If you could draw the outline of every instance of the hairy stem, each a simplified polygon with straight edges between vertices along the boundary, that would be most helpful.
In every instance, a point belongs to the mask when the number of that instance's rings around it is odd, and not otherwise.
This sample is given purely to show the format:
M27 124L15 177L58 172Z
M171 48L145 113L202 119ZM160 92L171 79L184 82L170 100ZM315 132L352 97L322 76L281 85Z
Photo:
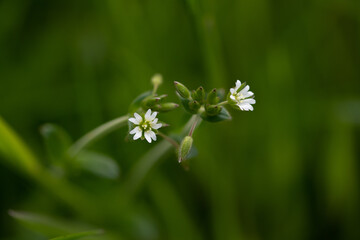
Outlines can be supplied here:
M114 119L101 125L88 133L82 137L77 141L69 148L68 153L70 157L74 157L84 148L100 138L109 133L113 131L126 125L128 119L128 115L124 115L124 116Z
M164 139L170 143L177 149L179 148L179 144L173 139L163 133L159 131L158 134L159 135L164 138Z
M192 137L192 136L197 125L201 120L200 116L199 115L195 115L196 117L193 123L189 132L188 136Z

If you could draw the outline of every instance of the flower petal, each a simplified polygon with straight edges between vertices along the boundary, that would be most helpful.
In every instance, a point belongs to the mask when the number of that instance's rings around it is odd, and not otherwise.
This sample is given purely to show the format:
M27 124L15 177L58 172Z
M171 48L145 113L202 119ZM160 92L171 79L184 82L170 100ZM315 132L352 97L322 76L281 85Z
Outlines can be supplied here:
M148 110L145 115L145 120L148 121L152 121L150 120L151 114L151 109L148 109Z
M138 131L138 133L137 131L133 138L133 140L135 140L139 139L142 135L142 131Z
M254 93L250 91L249 91L243 95L246 99L247 98L250 97L254 95Z
M143 119L142 118L138 113L134 113L134 115L136 119L139 123L142 122Z
M131 135L142 131L140 128L141 127L136 127L130 131L130 133Z
M151 136L151 132L153 131L149 130L147 131L146 131L144 135L146 140L150 143L152 142Z
M151 128L154 129L158 129L162 127L162 123L157 123L159 124L151 124Z
M238 93L245 95L248 91L250 89L249 85L247 85L243 88L245 89L243 89Z
M237 80L236 83L235 91L237 91L239 89L241 85L241 81L239 80Z
M156 134L152 131L150 131L150 136L155 142L157 139Z
M158 113L159 112L153 112L150 117L149 121L151 121L155 119Z
M136 125L139 125L141 123L135 118L129 118L128 120Z
M256 100L252 98L248 99L246 99L242 101L243 103L254 104L256 103Z

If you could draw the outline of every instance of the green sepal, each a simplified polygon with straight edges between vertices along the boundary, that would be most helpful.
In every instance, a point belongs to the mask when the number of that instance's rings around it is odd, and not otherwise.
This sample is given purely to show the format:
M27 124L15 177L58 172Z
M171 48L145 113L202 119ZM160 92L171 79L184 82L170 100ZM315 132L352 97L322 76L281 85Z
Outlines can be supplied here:
M238 94L242 89L245 89L243 88L247 85L246 82L243 82L237 91Z
M191 99L187 99L183 98L179 95L178 95L180 99L181 103L186 111L192 114L196 114L198 112L193 110L190 107L190 102L192 101Z
M205 91L203 87L201 85L198 89L193 91L192 94L192 98L201 104L203 104L205 99Z
M229 112L223 107L222 106L220 113L217 115L213 116L209 116L206 112L206 111L204 112L200 115L201 117L204 121L213 122L219 122L229 120L231 120L231 116Z
M144 109L148 109L151 108L157 104L158 104L158 103L161 99L162 98L151 96L151 95L147 97L141 102L143 104L141 104Z
M201 106L199 102L195 100L189 102L189 107L191 110L192 111L196 113L200 108Z
M193 138L190 136L186 136L182 141L179 148L178 153L178 159L179 163L186 160L188 155L189 155L190 151L192 147L193 142Z
M218 96L217 95L217 89L215 89L211 90L208 94L207 99L207 103L213 105L217 104L219 101L220 100Z
M169 103L158 104L152 107L151 109L155 111L162 112L166 112L171 111L179 107L180 106L176 103L168 102Z
M190 92L186 86L179 82L175 81L174 83L177 93L182 97L186 99L189 99L190 97Z
M220 113L220 112L222 108L221 106L215 105L211 105L207 104L205 107L206 113L208 116L214 116Z
M144 99L153 94L152 93L151 91L147 91L149 92L145 92L140 95L136 98L135 99L130 105L129 109L129 113L132 114L137 111L141 106L142 108L142 103Z

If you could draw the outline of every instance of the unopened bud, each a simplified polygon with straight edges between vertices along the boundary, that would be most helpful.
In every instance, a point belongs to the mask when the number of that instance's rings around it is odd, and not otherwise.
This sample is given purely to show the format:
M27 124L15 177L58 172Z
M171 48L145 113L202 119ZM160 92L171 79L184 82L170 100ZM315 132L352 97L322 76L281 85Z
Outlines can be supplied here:
M186 86L176 81L174 82L177 93L182 97L186 99L190 98L190 92Z
M155 74L151 79L152 84L157 87L158 86L162 84L163 80L162 75L160 74Z
M150 97L145 98L142 103L143 103L144 108L148 108L147 109L152 107L156 104L161 100L159 97L149 96Z
M214 89L211 91L210 92L207 97L207 100L208 104L212 104L210 105L217 104L219 101L219 97L217 95L217 91L218 90Z
M197 101L201 104L204 102L205 95L205 91L203 87L199 87L196 91L193 92L192 97L193 99Z
M221 110L221 106L213 105L207 105L205 109L206 109L206 111L207 115L212 116L218 115L219 114Z
M189 136L186 136L183 140L179 148L178 157L178 159L180 163L185 160L190 152L190 151L192 147L193 142L193 138Z
M169 102L167 103L165 103L156 105L152 108L154 111L165 112L171 111L179 107L179 105L175 103Z
M189 102L189 107L192 111L197 112L200 108L201 106L199 102L194 100L194 101Z

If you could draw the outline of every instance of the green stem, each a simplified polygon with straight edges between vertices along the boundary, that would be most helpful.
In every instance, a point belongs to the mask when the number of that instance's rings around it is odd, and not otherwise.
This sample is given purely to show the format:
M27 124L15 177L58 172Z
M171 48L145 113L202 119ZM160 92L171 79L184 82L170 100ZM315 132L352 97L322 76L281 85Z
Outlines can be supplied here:
M88 133L81 138L77 141L69 148L68 153L70 157L74 157L84 148L100 138L113 131L117 129L126 125L128 118L128 114L123 116L115 119L101 125Z
M220 102L220 103L216 105L221 106L228 104L228 101L222 101L224 102Z
M170 143L177 149L179 148L179 144L173 139L163 133L159 131L158 130L158 135L159 135L164 138L164 139Z
M201 121L201 119L199 115L195 115L196 117L193 123L189 132L188 136L192 137L194 131L199 121Z

